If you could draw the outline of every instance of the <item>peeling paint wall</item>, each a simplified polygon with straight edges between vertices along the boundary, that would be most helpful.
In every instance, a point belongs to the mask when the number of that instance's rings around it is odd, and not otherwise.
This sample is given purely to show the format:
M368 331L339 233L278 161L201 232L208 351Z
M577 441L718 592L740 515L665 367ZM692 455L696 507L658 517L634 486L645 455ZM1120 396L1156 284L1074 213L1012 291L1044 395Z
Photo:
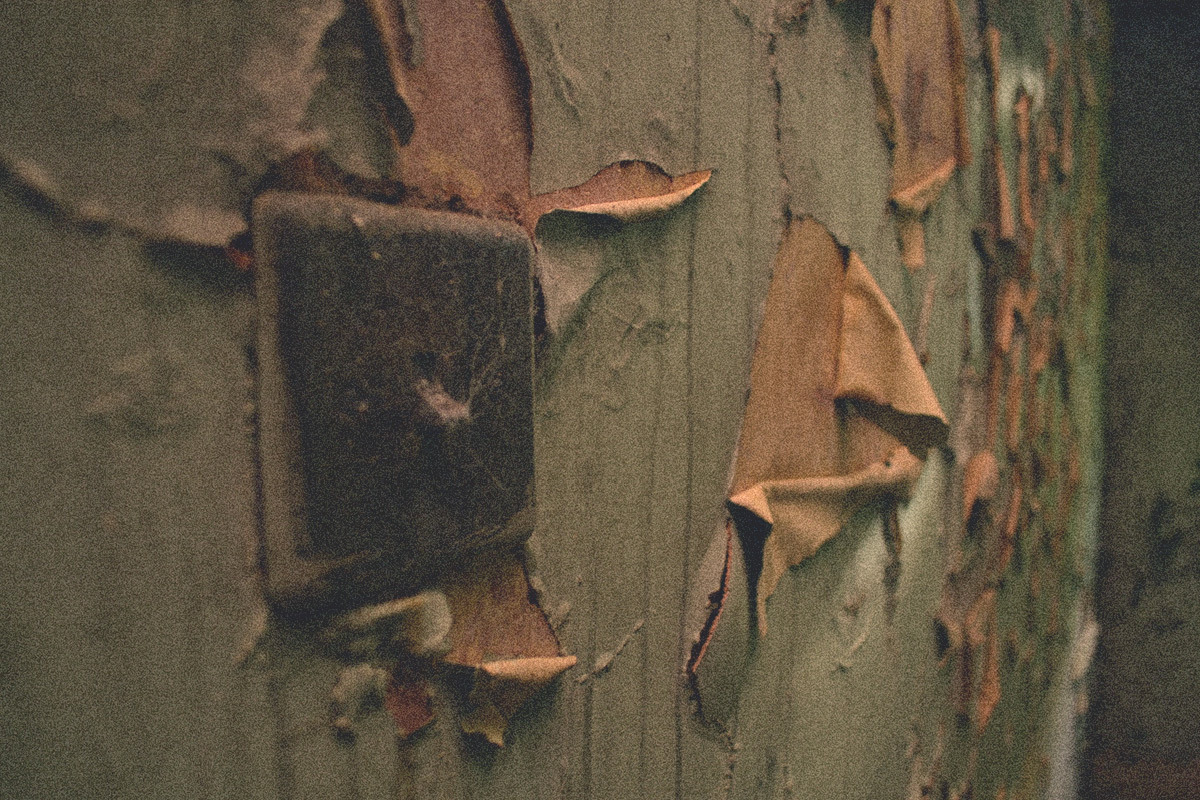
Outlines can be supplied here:
M233 658L262 625L251 542L257 526L252 432L253 310L250 283L218 249L244 228L249 198L272 164L298 148L322 148L340 168L367 181L389 173L392 155L362 64L355 7L284 2L161 6L161 19L107 4L81 14L48 4L5 8L0 149L6 169L2 203L3 424L6 538L3 666L11 700L0 707L0 794L18 797L802 797L806 798L1037 797L1047 795L1055 688L1070 684L1069 647L1085 624L1099 480L1098 375L1105 211L1099 184L1107 29L1102 9L1085 0L960 4L971 160L948 180L924 218L925 266L906 268L891 205L892 165L873 80L869 2L516 2L507 9L529 66L532 108L531 192L574 187L617 160L651 160L672 175L713 168L710 182L675 210L633 223L569 214L538 229L544 263L589 279L540 352L535 394L537 524L525 555L539 603L577 666L514 715L500 750L460 731L470 689L452 675L439 677L432 726L401 742L386 714L365 715L348 738L330 727L330 697L341 667L300 631L271 623L244 664ZM1033 439L987 441L1001 461L991 524L965 530L962 448L935 449L888 536L877 507L866 508L813 556L785 573L766 605L769 633L754 634L753 604L731 605L722 624L745 630L715 689L725 725L702 721L683 671L692 645L688 593L714 535L724 529L729 481L773 258L788 218L811 216L860 258L914 341L953 436L975 424L962 382L964 365L987 374L1002 292L975 229L996 223L992 141L1014 177L1022 160L1016 108L1022 93L1059 142L1048 179L1036 177L1047 135L1025 154L1046 200L1021 279L1041 292L1015 324L1019 342L1033 316L1054 320L1059 346L1035 385L1049 403L1045 463L1061 469L1073 441L1079 466L1073 499L1064 502L1065 471L1029 487L1011 568L960 582L1006 524L1013 466L1030 456ZM953 643L936 623L949 594L962 601L964 642ZM983 32L989 22L1000 32L1001 64L989 74ZM1063 136L1073 139L1075 168L1063 169ZM1026 203L1014 178L1010 205Z

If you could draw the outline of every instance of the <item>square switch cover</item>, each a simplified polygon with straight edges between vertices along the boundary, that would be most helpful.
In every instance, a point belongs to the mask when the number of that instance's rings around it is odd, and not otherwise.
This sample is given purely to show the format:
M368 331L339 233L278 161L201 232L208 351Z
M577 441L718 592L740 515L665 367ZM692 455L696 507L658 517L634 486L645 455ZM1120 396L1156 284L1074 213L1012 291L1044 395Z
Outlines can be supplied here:
M256 200L253 219L258 327L259 459L268 596L279 606L303 609L347 606L417 591L471 552L521 542L532 530L533 431L532 420L532 255L529 239L519 226L459 214L394 207L336 195L269 193Z

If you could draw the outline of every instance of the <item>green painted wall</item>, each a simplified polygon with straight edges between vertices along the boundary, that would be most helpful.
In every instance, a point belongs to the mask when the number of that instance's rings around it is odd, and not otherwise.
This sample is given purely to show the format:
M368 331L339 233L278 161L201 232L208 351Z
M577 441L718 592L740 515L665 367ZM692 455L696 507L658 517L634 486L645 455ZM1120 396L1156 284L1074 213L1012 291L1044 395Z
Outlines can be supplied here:
M63 141L119 136L93 117L38 122L36 108L4 125L9 183L0 202L0 241L4 559L0 793L7 797L466 798L905 798L918 796L941 737L943 754L930 779L977 798L1042 796L1051 778L1052 710L1069 680L1066 656L1089 580L1097 486L1096 374L1103 203L1078 235L1085 293L1066 324L1083 333L1071 397L1084 449L1084 477L1066 562L1043 597L1058 595L1060 628L1047 632L1047 604L1029 601L1025 574L1002 589L1000 619L1035 650L1029 663L1004 664L1002 702L981 739L952 707L953 663L939 665L934 618L943 590L953 462L935 452L901 520L905 538L894 619L883 614L885 548L878 519L863 513L816 556L787 575L768 604L770 633L751 647L743 676L725 700L734 713L724 732L699 722L683 677L688 589L712 536L723 524L725 491L743 408L750 357L781 226L785 183L795 212L813 215L859 254L914 334L927 282L936 281L927 370L947 413L954 414L963 355L979 360L986 303L970 231L980 220L987 94L973 5L962 3L974 165L954 177L929 215L927 268L912 275L901 265L887 200L889 156L875 120L869 2L815 0L799 25L775 29L770 4L711 0L512 3L510 11L530 62L534 110L533 191L573 185L622 157L654 160L672 173L713 167L712 182L675 213L623 227L563 224L547 232L543 246L562 268L598 269L601 277L544 357L536 398L538 528L528 548L544 606L580 665L516 717L509 746L497 752L458 733L454 690L443 692L437 723L408 743L397 742L383 713L365 720L353 744L335 739L328 726L329 693L339 667L297 634L275 630L246 667L232 664L257 607L249 545L255 527L250 287L213 250L143 245L138 223L82 224L21 188L67 186L56 198L72 199L73 149L11 146L36 134ZM1005 33L1005 108L1022 81L1036 98L1047 36L1061 43L1085 29L1084 48L1102 60L1103 26L1082 3L998 3L992 19ZM20 57L73 63L75 78L38 84L37 70L3 71L6 97L31 92L61 99L103 67L136 71L100 45L60 54L48 38ZM181 2L164 24L177 33L167 52L205 45L195 30L221 30L236 3L202 10ZM111 170L152 170L159 136L203 156L205 145L184 135L187 115L133 131L149 157L114 160ZM371 132L312 104L308 125L341 124L336 142L368 163ZM50 27L51 5L23 12L33 42ZM1099 139L1099 109L1080 106L1078 136ZM1063 206L1077 210L1100 191L1081 176ZM210 67L234 83L251 62L241 55ZM631 632L635 632L604 674L577 681ZM142 23L113 16L114 42ZM89 168L105 181L104 147Z

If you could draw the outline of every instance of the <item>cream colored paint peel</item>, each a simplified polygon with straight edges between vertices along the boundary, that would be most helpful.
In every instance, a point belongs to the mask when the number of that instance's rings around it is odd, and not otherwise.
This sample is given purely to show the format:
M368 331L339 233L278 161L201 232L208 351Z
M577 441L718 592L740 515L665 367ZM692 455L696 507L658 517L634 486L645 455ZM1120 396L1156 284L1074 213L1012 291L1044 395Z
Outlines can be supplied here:
M451 649L444 659L447 664L473 671L473 686L468 699L472 708L460 719L464 732L480 734L495 746L502 746L508 722L526 702L562 673L576 664L575 656L562 654L560 645L543 612L531 601L529 584L523 563L516 552L502 555L486 554L445 582L444 587L453 616L450 632Z
M581 299L603 275L604 268L600 258L583 258L576 252L569 258L559 258L554 234L544 226L539 230L538 223L547 215L572 214L604 217L622 223L643 221L675 209L708 182L712 170L701 170L672 177L656 164L643 161L621 161L608 166L580 185L533 196L521 211L521 223L535 241L538 273L545 302L546 321L551 332L558 333L563 329Z
M703 170L672 177L657 165L644 161L621 161L608 166L580 185L538 195L531 198L521 211L521 221L532 236L540 219L548 213L567 212L606 216L624 222L643 220L672 209L682 203L709 180L713 171Z

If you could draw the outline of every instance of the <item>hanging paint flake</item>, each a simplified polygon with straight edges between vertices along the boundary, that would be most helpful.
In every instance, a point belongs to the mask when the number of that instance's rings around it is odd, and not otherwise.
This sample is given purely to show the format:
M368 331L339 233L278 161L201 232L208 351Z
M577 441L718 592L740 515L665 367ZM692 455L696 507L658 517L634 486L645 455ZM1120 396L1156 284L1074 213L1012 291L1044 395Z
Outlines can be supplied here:
M633 223L646 220L667 212L681 204L707 183L712 174L712 170L700 170L673 177L653 163L631 160L614 163L579 185L533 196L521 210L520 221L537 246L537 270L545 306L544 313L549 332L556 334L561 331L582 297L600 278L599 265L575 262L561 263L548 255L538 231L539 221L552 215L571 214L605 218L618 223Z
M984 56L989 85L989 111L991 127L993 134L988 146L990 157L991 174L985 178L985 202L994 208L990 224L993 235L1004 242L1013 242L1016 237L1016 226L1009 179L1003 152L997 133L1000 129L1000 117L1001 45L1000 31L993 26L988 26L983 32Z
M808 218L794 221L787 230L776 263L751 370L750 389L730 494L730 505L750 512L772 527L765 544L757 595L759 628L766 630L766 602L786 569L806 559L838 531L860 507L877 500L905 496L920 473L926 448L944 442L947 421L898 317L857 255L841 247L820 223Z
M967 132L965 102L965 66L961 26L956 0L878 0L874 7L871 36L875 51L874 67L878 119L891 146L892 163L891 200L896 208L903 261L912 270L925 264L924 228L921 220L955 170L970 163L971 155Z
M767 602L786 571L807 559L840 531L857 511L874 503L890 507L906 499L921 472L928 449L946 442L946 418L899 318L858 256L840 245L821 223L809 217L790 221L778 252L751 368L750 387L729 495L733 523L718 534L725 557L718 577L703 569L698 579L706 584L694 592L709 605L687 667L696 686L703 684L702 665L718 632L726 603L735 601L730 587L741 584L741 565L731 563L740 552L737 531L765 530L759 577L752 590L760 635L767 634ZM898 551L898 531L893 532Z

